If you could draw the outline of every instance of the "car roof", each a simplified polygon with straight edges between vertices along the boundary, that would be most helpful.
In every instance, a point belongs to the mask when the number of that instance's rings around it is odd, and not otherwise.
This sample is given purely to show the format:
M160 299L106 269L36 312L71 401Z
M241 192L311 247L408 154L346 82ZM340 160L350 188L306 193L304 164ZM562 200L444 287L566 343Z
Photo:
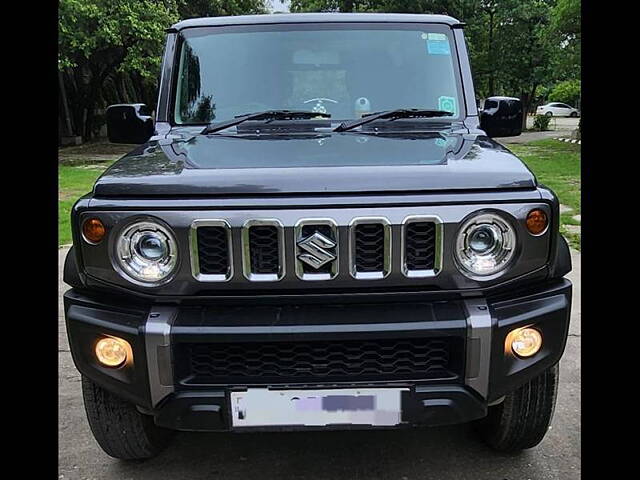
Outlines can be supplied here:
M410 14L366 13L296 13L294 14L270 14L195 18L180 21L172 26L168 31L178 31L186 28L216 26L266 24L296 23L357 22L395 22L418 23L439 23L451 26L458 25L463 26L461 22L452 17L444 15Z

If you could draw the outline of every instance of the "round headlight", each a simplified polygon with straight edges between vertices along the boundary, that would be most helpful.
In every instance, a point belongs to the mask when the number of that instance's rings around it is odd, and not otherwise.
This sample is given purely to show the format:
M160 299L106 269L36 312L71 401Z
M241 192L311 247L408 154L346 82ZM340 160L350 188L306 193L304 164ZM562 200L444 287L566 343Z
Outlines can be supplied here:
M178 257L176 241L171 231L162 225L152 221L143 221L132 224L122 231L116 242L116 260L123 273L127 276L136 281L151 285L160 283L168 279L175 269Z
M493 275L505 269L515 252L516 237L513 229L510 224L499 215L491 213L482 213L471 218L464 223L460 229L457 239L455 253L456 259L462 273L469 277Z

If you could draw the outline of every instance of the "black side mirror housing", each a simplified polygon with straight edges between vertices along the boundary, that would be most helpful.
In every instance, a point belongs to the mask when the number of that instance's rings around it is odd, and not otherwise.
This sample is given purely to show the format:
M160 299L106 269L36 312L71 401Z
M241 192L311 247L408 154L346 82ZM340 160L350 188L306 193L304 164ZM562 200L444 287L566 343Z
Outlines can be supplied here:
M147 142L154 132L154 128L153 119L148 108L145 104L120 104L109 106L106 111L107 133L109 141L113 143L140 144Z
M480 128L485 131L489 137L500 137L517 136L522 133L523 111L522 103L520 99L511 97L488 97L484 103L484 107L480 113Z

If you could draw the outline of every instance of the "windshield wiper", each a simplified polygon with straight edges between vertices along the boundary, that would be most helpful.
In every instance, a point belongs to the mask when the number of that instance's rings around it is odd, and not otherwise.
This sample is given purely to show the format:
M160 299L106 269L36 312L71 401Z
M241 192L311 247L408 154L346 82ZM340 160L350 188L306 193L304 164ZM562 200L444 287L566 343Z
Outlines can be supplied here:
M420 109L396 109L372 113L364 116L362 118L342 123L333 130L335 132L342 132L350 130L357 127L379 119L385 119L392 120L404 118L427 118L434 117L453 116L452 112L440 110Z
M267 111L251 113L236 116L232 119L224 122L209 125L200 133L205 134L216 132L242 123L246 121L257 120L286 120L311 119L319 117L324 118L330 118L331 114L317 112L297 110L267 110Z

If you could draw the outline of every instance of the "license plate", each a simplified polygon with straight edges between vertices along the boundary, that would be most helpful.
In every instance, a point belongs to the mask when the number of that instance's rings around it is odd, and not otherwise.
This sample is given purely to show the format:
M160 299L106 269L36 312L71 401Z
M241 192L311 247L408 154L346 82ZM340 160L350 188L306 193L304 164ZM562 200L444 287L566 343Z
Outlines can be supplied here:
M265 388L251 388L241 392L231 392L232 427L294 426L362 425L381 426L392 426L401 423L401 392L409 389L407 388L324 389L318 390L272 390Z

